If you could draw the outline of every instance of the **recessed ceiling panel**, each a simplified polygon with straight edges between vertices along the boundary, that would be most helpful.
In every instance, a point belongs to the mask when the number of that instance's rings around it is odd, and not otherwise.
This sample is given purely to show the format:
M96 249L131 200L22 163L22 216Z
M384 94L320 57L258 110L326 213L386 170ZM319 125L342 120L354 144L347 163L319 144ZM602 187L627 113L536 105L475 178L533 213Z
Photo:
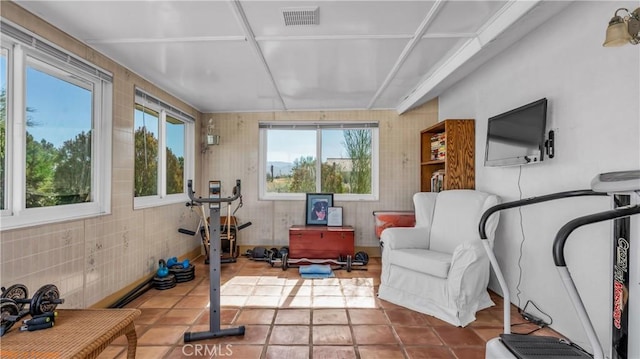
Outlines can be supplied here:
M373 108L395 108L410 91L423 81L425 76L431 73L436 67L440 65L444 58L464 44L469 39L459 38L434 38L432 39L422 39L414 49L389 85L374 104Z
M128 68L136 68L138 74L204 112L271 110L282 110L281 102L273 100L278 98L267 75L257 60L251 48L243 41L231 42L218 42L149 44L105 44L100 48L106 53L110 53Z
M508 2L505 1L446 1L427 30L426 35L434 34L475 33Z
M407 40L387 39L386 40L296 41L265 41L260 44L266 60L273 74L280 92L288 109L321 109L366 108L371 99L384 80L406 44Z
M19 5L46 19L57 27L83 41L92 40L153 39L213 36L237 36L243 34L228 3L223 1L33 1L17 0Z
M256 37L267 36L307 36L364 35L412 35L433 5L433 1L319 1L315 2L303 1L241 1L242 7ZM319 17L319 25L297 26L285 26L281 9L294 8L304 8L318 5Z

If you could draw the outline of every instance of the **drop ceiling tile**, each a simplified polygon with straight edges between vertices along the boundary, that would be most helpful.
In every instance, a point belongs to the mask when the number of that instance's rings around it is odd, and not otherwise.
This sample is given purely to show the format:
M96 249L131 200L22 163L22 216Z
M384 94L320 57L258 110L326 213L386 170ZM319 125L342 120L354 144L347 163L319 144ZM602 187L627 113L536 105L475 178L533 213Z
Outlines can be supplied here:
M306 1L240 1L249 22L256 37L267 36L326 36L349 35L412 35L433 5L433 1L318 1L314 2ZM318 5L320 25L298 26L285 26L282 13L282 8L312 7Z
M212 41L214 42L149 44L102 44L99 49L119 59L124 66L137 69L137 73L163 89L171 89L171 93L204 112L271 110L281 110L277 95L266 73L248 44L243 41Z
M301 109L305 108L322 109L355 108L366 108L374 94L382 83L404 47L407 41L394 39L376 40L368 40L314 41L269 41L259 42L266 60L273 74L280 92L288 109Z
M461 38L434 38L432 39L422 39L413 50L401 68L385 90L374 104L373 108L395 108L416 86L424 81L428 75L456 50L465 43L469 39Z
M231 36L244 35L229 5L222 1L37 1L17 0L19 5L46 19L57 27L82 40L118 40L135 38L140 39L148 38L153 39L210 36Z
M425 35L438 34L475 33L493 16L508 2L504 1L447 1L439 11L434 20L428 28Z

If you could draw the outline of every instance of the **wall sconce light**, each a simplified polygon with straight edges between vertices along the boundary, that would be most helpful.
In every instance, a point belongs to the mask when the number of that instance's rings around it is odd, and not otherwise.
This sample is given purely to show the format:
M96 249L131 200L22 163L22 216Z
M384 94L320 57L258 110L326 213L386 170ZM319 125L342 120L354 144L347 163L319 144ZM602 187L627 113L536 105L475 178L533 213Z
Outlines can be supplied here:
M207 134L206 141L207 146L218 145L219 145L220 141L220 136L218 135L211 134Z
M632 12L625 8L618 8L616 11L610 21L606 31L606 38L603 44L606 47L616 47L625 45L626 43L630 43L636 45L640 43L640 8L638 8ZM622 17L617 14L621 11L626 12L626 16Z
M220 136L214 133L215 126L213 123L213 119L209 119L207 128L207 132L204 139L203 147L202 152L206 152L209 146L218 145L220 144Z
M220 141L220 136L215 134L214 133L215 126L213 123L213 119L210 118L208 122L207 131L206 142L207 146L215 145L219 145Z

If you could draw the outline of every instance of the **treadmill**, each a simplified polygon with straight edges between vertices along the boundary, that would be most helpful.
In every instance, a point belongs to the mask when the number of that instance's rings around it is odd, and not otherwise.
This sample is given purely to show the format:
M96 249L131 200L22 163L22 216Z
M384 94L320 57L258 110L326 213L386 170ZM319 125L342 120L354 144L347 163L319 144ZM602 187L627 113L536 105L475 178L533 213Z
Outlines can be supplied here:
M560 229L555 237L553 244L553 259L556 267L588 338L594 354L587 352L578 346L566 340L554 337L535 336L512 334L510 330L510 299L507 284L485 233L485 224L491 214L504 209L512 208L559 199L581 196L605 196L623 193L627 194L640 193L640 169L631 171L611 172L597 175L592 181L590 190L583 190L562 192L500 204L489 209L483 214L479 226L479 230L481 239L495 273L504 296L504 332L498 337L487 342L485 355L486 359L526 358L549 359L588 358L605 359L603 349L596 335L595 331L567 267L564 254L564 247L569 236L574 230L582 226L594 223L628 217L640 213L640 205L626 205L610 210L580 217L569 222Z

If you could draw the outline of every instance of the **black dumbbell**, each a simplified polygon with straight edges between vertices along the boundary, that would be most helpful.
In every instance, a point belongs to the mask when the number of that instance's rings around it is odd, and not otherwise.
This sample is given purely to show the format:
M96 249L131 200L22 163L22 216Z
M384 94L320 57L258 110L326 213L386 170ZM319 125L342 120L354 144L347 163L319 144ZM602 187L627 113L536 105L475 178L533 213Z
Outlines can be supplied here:
M0 311L1 315L0 326L0 336L4 335L14 324L30 313L32 317L36 317L45 313L53 312L58 304L64 303L64 299L60 299L58 288L54 285L50 284L42 287L34 293L33 298L28 298L28 291L25 285L18 284L5 288L0 288L2 292L0 296ZM29 304L29 310L23 309L26 304Z
M28 298L28 291L25 285L19 284L10 286L9 288L2 288L1 298L13 300L17 305L20 312L26 304L29 304L29 313L33 316L48 312L53 312L58 304L64 304L64 299L60 298L60 294L58 288L52 284L45 285L43 286L35 292L32 298Z

